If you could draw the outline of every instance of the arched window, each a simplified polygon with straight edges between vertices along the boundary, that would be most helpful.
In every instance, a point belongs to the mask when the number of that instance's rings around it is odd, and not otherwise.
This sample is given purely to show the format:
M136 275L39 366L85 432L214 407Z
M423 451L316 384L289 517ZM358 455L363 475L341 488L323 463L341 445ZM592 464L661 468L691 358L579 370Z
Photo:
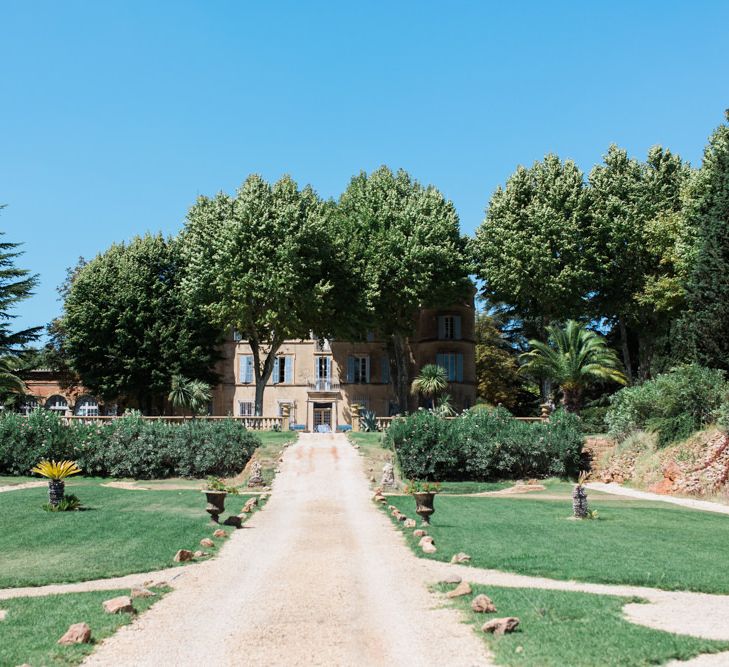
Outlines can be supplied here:
M75 408L75 413L77 416L88 417L94 417L99 415L99 405L97 400L90 396L81 396L77 402Z
M45 404L45 408L56 412L60 414L64 414L68 409L68 404L66 398L60 395L54 395L47 399Z

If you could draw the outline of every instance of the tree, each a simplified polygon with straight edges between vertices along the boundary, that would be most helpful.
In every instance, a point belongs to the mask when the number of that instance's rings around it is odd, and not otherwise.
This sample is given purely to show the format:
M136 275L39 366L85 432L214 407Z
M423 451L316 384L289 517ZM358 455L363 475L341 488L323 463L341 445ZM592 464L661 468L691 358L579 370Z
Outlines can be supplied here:
M418 375L413 381L411 385L411 392L416 395L421 395L427 400L432 403L439 395L447 389L448 385L447 370L436 364L426 364L421 369Z
M16 259L23 254L19 249L20 244L4 241L0 239L0 399L5 402L13 395L24 394L25 386L18 374L18 369L27 353L27 346L38 339L43 327L32 327L14 331L10 324L16 316L11 312L19 303L31 297L38 282L38 276L16 266ZM0 232L0 237L4 236L4 232Z
M359 325L359 335L363 337L368 329L378 333L387 343L391 369L391 377L400 411L407 411L410 380L406 346L407 338L413 334L419 309L443 307L470 299L472 287L469 279L464 239L460 235L458 216L453 205L433 186L424 187L402 170L395 173L384 166L369 174L362 172L351 180L337 205L337 233L346 243L350 272L349 283L357 286L357 296L346 311Z
M705 150L702 165L690 186L685 214L688 224L695 227L696 239L691 270L687 286L686 309L677 327L678 333L689 357L711 367L729 369L729 245L729 124L724 123L714 131ZM725 115L729 122L729 109Z
M211 398L211 393L209 385L199 380L191 380L180 374L177 374L172 377L172 381L168 398L174 407L182 410L184 415L186 410L191 411L193 417L206 409Z
M593 263L589 253L589 209L583 174L571 160L563 162L555 155L550 154L530 168L519 167L503 188L499 187L491 197L485 217L471 245L477 276L483 281L482 296L491 302L509 304L519 317L535 324L535 333L543 338L546 325L566 318L583 316L587 311L587 297L593 285Z
M323 337L329 333L345 309L343 303L350 290L339 277L339 250L329 231L331 205L324 204L309 185L302 189L287 175L271 186L258 175L250 175L232 197L221 192L214 198L200 197L190 210L182 236L182 245L187 267L184 289L188 301L199 306L219 328L236 328L251 347L255 385L255 413L261 416L265 388L273 370L277 353L285 339L308 338L312 332ZM334 290L335 281L341 289Z
M570 319L564 327L552 326L548 327L548 342L534 340L530 341L531 350L521 355L522 364L521 371L539 377L547 377L561 388L565 409L571 412L579 412L585 388L595 383L608 382L626 383L626 379L620 368L620 363L615 352L607 346L604 338L575 321Z
M181 374L211 383L217 379L212 369L218 357L216 347L220 339L220 329L212 325L203 312L187 303L181 296L183 262L179 242L158 235L134 238L129 244L116 244L74 272L64 303L64 312L54 329L60 356L66 358L86 388L103 399L134 403L148 413L161 409L173 375Z

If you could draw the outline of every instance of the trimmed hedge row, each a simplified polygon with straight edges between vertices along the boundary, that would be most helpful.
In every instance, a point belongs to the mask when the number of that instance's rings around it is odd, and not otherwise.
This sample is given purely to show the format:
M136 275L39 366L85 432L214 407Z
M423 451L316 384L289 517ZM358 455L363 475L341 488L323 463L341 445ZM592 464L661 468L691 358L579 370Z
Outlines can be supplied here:
M144 420L140 415L132 413L109 422L65 425L59 416L49 410L36 409L27 418L11 412L0 417L0 474L27 475L38 461L45 458L75 460L87 475L136 478L143 479L177 477L231 476L241 471L261 442L255 435L233 420L206 421L192 420L177 424Z
M393 421L386 433L386 441L395 450L402 473L406 478L443 481L490 481L500 479L521 479L530 477L569 476L578 473L584 438L578 417L561 411L554 413L548 422L524 422L517 420L505 409L498 408L490 411L470 411L453 420L442 419L428 411L421 411Z

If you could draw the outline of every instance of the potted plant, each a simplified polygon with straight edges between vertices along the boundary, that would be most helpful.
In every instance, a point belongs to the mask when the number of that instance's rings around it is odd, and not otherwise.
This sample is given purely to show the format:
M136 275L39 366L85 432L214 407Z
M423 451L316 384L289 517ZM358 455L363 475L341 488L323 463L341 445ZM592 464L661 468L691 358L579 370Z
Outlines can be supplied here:
M238 489L233 486L226 486L224 480L213 476L207 477L206 486L203 491L206 495L207 504L206 510L211 516L213 522L218 523L219 515L224 512L225 499L228 493L238 495Z
M410 480L405 488L405 492L412 495L416 502L416 512L421 518L423 525L429 525L430 516L435 512L434 503L435 496L440 490L440 483L415 480Z
M31 471L47 478L49 490L49 502L52 507L56 507L64 500L65 488L65 479L70 476L81 472L75 461L66 460L58 462L54 460L41 460Z

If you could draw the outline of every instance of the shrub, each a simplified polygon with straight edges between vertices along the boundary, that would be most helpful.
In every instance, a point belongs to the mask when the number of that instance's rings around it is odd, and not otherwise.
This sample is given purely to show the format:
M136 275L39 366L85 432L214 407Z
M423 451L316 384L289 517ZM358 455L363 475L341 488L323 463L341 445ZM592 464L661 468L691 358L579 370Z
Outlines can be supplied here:
M580 416L582 432L587 435L606 433L607 427L605 420L608 410L608 406L595 406L581 409Z
M557 411L547 423L528 423L514 419L508 411L502 408L469 412L454 420L446 420L426 411L420 411L410 416L394 420L386 434L386 443L394 447L404 477L428 480L459 481L483 481L532 477L575 475L578 470L583 441L578 418L562 411Z
M693 364L675 368L639 385L622 389L611 397L611 405L605 418L611 436L623 439L633 432L643 429L657 433L659 446L663 447L672 442L686 438L715 420L716 413L727 394L727 384L722 371Z
M227 476L240 473L261 441L235 420L191 420L178 424L145 420L136 412L109 422L73 423L67 427L57 415L48 410L37 409L27 418L12 413L0 417L0 474L26 475L40 459L75 459L86 475L141 478Z

